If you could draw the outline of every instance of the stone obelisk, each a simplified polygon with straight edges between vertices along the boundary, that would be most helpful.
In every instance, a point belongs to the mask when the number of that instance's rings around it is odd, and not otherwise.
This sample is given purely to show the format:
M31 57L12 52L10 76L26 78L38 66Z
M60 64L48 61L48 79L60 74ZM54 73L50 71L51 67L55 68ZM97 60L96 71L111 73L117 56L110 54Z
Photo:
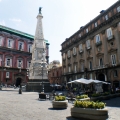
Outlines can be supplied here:
M39 10L39 14L37 16L37 24L35 33L34 42L32 46L32 57L31 64L29 70L29 82L28 80L26 90L29 91L45 92L49 92L50 88L50 85L48 79L48 72L47 68L46 55L46 43L44 41L43 29L42 24L42 19L43 17L41 11L42 8L40 6Z

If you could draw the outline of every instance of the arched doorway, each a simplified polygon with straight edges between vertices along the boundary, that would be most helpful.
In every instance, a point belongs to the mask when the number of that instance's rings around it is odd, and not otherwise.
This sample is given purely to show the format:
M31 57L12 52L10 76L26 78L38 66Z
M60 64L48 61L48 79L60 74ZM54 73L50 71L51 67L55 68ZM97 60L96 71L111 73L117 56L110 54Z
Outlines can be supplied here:
M105 75L101 73L101 74L98 75L98 80L103 81L105 81Z
M22 80L19 76L16 80L16 87L19 87L21 84Z
M98 76L98 80L103 81L105 81L105 75L102 73L101 72ZM102 84L103 92L109 91L108 90L109 85L107 84Z

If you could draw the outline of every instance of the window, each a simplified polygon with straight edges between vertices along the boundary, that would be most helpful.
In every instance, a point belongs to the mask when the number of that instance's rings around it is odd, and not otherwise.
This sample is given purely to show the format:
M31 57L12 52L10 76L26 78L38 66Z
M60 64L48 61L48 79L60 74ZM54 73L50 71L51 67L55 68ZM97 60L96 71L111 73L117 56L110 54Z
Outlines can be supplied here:
M96 35L96 43L99 43L100 41L100 35L98 35L100 34Z
M10 58L6 58L5 65L6 66L10 66L8 67L12 66L12 59Z
M29 68L31 63L31 61L28 61L27 64L27 68Z
M74 72L77 72L76 65L74 65Z
M88 27L86 30L86 33L88 33Z
M82 75L82 78L84 78L84 75Z
M10 66L10 59L7 59L7 66Z
M118 75L117 70L114 70L114 77L117 77Z
M71 68L72 67L68 66L68 72L71 72Z
M89 69L92 70L92 62L90 60L89 65Z
M69 58L70 56L70 49L67 54L68 56Z
M0 36L0 46L4 45L3 44L3 38L4 37Z
M105 15L105 20L108 20L108 15Z
M79 37L81 37L81 34L79 34Z
M95 24L95 27L97 27L97 21Z
M64 75L65 73L65 67L64 69Z
M73 50L73 55L76 55L76 47L74 47Z
M103 66L103 61L101 57L99 60L99 66L103 67L101 66Z
M120 12L120 6L118 7L117 8L117 12Z
M23 50L24 49L24 45L23 42L19 42L18 46L18 50Z
M77 80L77 74L75 77L75 80Z
M28 45L28 52L32 53L32 45L30 45L32 44ZM21 45L20 47L22 48L20 49L19 50L23 49Z
M89 76L90 79L92 79L92 73L90 73Z
M81 71L84 71L84 63L81 63Z
M13 40L9 39L8 40L8 48L12 48L13 44Z
M65 59L65 53L63 53L63 59Z
M18 68L22 68L23 67L23 63L22 60L18 60L17 64Z
M0 66L2 66L2 56L0 56Z
M112 30L113 29L109 28L107 30L107 36L108 38L112 36Z
M6 72L6 78L9 78L9 72Z
M112 65L116 65L116 55L114 54L115 55L111 55L111 57Z
M86 43L87 49L91 48L90 47L90 40L87 40Z
M80 44L79 47L79 51L82 52L82 44Z

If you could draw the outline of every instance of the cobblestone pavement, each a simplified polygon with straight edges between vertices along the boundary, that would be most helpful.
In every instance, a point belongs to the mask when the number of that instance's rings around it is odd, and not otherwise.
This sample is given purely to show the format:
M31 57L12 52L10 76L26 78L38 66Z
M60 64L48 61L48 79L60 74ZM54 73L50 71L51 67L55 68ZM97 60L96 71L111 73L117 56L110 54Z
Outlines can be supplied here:
M68 108L66 109L58 110L52 109L52 106L51 101L48 100L44 101L39 101L38 98L38 93L36 92L23 92L23 94L18 94L18 89L9 91L7 91L8 89L6 88L2 91L0 91L0 120L79 120L70 117L70 108L71 108L73 104L71 103L68 104ZM104 102L108 103L107 104L109 111L109 116L110 116L109 120L120 120L119 116L120 112L120 96L119 98L115 98Z

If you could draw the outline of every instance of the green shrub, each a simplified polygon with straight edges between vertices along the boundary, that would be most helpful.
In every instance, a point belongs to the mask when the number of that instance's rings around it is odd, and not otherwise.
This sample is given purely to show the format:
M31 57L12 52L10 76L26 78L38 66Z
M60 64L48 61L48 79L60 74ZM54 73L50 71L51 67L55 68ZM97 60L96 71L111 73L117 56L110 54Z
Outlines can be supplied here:
M90 108L99 109L103 109L104 108L106 104L102 102L98 102L97 100L97 102L91 101L75 101L74 106L74 107L83 108Z
M109 92L106 92L101 95L106 96L110 94Z
M95 93L90 96L94 97L98 97L102 95L98 93L97 93Z
M88 98L88 95L79 95L81 96L76 96L76 99L81 99Z
M55 101L62 101L66 100L66 97L64 96L55 96Z

